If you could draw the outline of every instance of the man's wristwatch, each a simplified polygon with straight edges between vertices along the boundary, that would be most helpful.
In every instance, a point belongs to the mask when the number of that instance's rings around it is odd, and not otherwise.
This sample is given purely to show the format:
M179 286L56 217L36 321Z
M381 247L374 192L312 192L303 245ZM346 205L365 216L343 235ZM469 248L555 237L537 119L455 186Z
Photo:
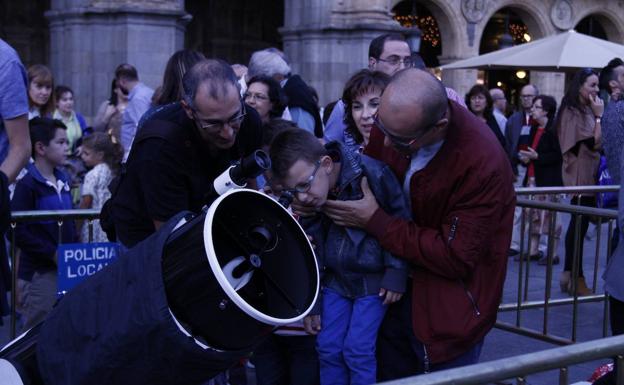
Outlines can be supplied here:
M601 116L595 116L595 122L597 123L601 123Z

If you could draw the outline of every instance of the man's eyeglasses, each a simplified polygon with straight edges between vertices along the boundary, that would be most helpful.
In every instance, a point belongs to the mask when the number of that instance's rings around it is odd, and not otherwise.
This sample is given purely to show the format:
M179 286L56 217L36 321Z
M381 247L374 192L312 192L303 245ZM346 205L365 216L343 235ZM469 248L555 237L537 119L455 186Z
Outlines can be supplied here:
M310 190L318 170L321 164L320 158L315 164L312 174L308 177L306 181L298 184L292 189L287 189L281 190L284 192L288 192L294 195L298 193L305 193Z
M192 110L193 114L198 125L200 129L205 130L209 133L215 134L218 133L227 125L234 128L238 128L244 119L246 115L246 111L244 103L241 100L241 108L238 113L226 121L217 120L209 119L203 120L198 117L195 109Z
M389 132L381 122L377 114L373 118L374 123L387 138L389 138L392 143L396 148L401 149L408 149L416 142L423 137L427 130L420 135L410 140L406 140L395 135Z
M433 127L446 115L445 111L444 114L434 123L425 127L418 136L412 139L407 140L403 138L397 136L389 132L381 122L377 114L372 118L375 124L379 129L392 143L394 147L400 150L406 150L413 146L413 144L424 137L430 130Z
M265 95L257 93L246 93L243 96L245 101L246 100L250 100L254 99L255 100L264 101L269 100L269 97Z
M405 67L410 68L414 65L414 61L411 57L407 57L401 58L397 56L391 56L386 59L383 59L379 58L376 60L383 62L385 62L393 66L397 66L401 63L403 63Z

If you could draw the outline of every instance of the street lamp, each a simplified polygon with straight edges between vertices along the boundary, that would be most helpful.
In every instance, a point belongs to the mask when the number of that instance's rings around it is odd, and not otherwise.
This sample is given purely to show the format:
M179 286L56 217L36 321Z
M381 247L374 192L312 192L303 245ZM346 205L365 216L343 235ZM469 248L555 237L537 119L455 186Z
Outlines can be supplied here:
M420 49L420 46L422 33L417 24L418 19L417 16L416 4L416 0L412 0L412 13L411 13L413 21L411 28L407 32L407 41L409 46L412 53L418 53Z

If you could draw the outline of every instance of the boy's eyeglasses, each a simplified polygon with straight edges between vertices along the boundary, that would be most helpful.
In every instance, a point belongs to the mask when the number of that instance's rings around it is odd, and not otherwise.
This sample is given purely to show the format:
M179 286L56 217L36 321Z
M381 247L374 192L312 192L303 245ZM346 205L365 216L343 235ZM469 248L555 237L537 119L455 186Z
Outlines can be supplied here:
M298 193L305 193L310 190L318 170L321 164L320 158L315 164L312 174L308 177L306 181L298 184L292 189L285 189L281 191L284 191L290 193L294 195Z

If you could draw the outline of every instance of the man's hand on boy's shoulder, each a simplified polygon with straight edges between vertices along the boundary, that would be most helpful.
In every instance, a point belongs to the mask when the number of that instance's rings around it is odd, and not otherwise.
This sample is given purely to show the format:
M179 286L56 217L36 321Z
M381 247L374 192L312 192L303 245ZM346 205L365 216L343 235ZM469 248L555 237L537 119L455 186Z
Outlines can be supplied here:
M344 201L328 200L323 207L323 212L335 223L340 226L351 227L364 228L379 207L379 206L368 184L367 178L363 176L361 184L363 198L356 200Z

